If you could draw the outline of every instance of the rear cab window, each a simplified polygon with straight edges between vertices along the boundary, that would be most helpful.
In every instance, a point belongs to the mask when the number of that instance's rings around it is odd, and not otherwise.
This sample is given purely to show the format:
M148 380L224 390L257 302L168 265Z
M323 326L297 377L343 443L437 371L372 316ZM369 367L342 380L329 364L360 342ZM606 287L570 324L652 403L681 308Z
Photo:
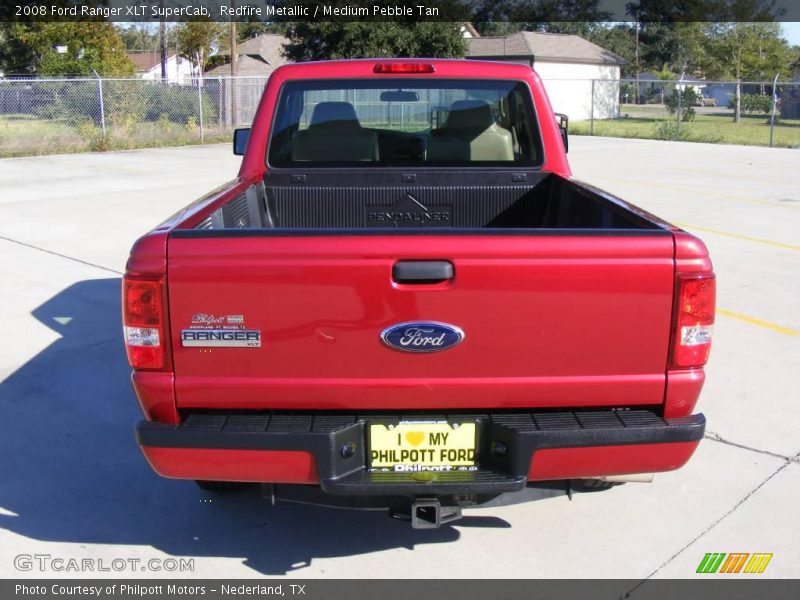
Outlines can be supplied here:
M349 166L365 167L418 166L538 166L543 162L541 137L531 100L531 93L525 82L508 80L442 79L382 79L296 81L288 82L282 87L268 148L268 165L279 168Z

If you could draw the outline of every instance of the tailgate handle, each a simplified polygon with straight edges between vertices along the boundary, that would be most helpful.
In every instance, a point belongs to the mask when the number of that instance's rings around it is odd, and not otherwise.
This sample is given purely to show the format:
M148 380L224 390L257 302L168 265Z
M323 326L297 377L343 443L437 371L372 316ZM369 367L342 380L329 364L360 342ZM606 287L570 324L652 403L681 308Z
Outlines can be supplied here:
M413 283L418 284L433 283L437 283L452 279L454 276L454 268L451 262L447 261L436 261L406 260L396 262L393 266L392 273L394 281L400 283Z

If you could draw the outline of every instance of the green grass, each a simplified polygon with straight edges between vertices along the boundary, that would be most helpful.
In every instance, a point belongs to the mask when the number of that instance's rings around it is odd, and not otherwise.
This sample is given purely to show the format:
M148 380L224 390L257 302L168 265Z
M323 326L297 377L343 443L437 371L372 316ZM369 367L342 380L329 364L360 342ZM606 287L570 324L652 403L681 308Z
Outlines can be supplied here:
M680 137L681 141L768 146L770 131L768 116L762 115L743 115L740 123L734 123L731 112L725 109L718 109L712 112L698 113L692 122L681 122ZM676 118L659 105L622 105L621 110L622 117L618 119L602 120L594 120L594 135L599 136L651 139L674 139ZM779 147L800 148L800 120L791 120L781 119L774 127L774 146ZM576 121L570 123L570 134L579 135L590 135L590 121Z
M107 123L105 138L99 125L86 121L77 123L56 119L41 119L31 115L5 115L0 118L0 158L6 157L133 149L140 148L176 146L230 141L233 132L219 127L206 127L202 142L198 125L193 123L185 125L164 120L132 123Z

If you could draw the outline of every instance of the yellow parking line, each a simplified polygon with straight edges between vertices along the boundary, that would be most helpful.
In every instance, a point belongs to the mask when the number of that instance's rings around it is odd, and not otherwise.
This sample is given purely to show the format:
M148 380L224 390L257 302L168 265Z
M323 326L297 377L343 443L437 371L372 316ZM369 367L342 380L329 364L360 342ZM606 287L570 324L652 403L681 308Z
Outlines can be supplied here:
M800 206L796 204L778 203L725 193L716 192L712 192L695 188L683 187L653 182L596 175L591 178L596 179L603 179L616 182L663 189L677 192L690 194L693 196L703 196L720 199L737 201L792 209L796 209Z
M757 326L788 336L796 336L800 335L800 331L778 325L774 323L726 309L717 307L716 312L718 314Z
M706 232L718 235L754 242L792 250L800 250L800 245L788 244L739 234L726 232L715 229L683 223L673 222L673 224L685 229L692 229Z

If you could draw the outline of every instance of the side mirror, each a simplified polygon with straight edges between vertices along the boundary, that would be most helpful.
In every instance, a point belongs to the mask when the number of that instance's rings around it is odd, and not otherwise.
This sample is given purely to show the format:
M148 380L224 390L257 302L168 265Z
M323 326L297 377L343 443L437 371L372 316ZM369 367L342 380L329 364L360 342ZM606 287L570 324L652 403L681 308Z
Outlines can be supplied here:
M568 128L569 118L566 114L560 113L555 113L555 115L561 135L565 150L567 153L569 149L568 136Z
M250 132L250 128L240 128L234 130L233 145L233 154L239 156L244 155L249 138Z

